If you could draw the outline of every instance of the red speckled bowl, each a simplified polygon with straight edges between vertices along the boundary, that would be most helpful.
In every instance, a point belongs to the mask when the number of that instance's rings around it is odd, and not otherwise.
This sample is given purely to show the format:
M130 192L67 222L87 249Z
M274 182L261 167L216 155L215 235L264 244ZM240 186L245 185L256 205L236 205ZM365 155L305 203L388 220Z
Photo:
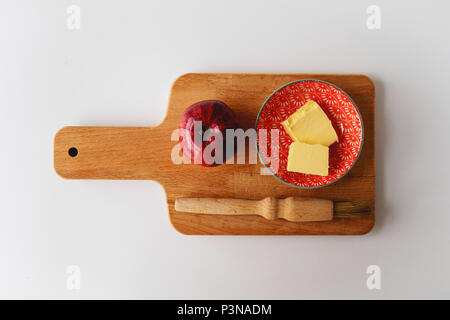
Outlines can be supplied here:
M322 187L332 184L344 176L353 166L356 162L362 149L364 133L362 118L354 101L342 90L333 84L319 80L308 79L291 82L276 90L264 103L258 115L256 122L256 129L267 129L267 138L262 141L258 134L258 153L261 160L274 176L283 182L295 187L310 189ZM286 171L289 147L293 141L280 124L309 100L313 100L319 104L331 121L337 133L339 141L330 146L329 153L329 176L322 176ZM270 136L270 129L279 129L279 137L278 170L274 173L262 157L259 148L259 143L265 143L270 154L271 147Z

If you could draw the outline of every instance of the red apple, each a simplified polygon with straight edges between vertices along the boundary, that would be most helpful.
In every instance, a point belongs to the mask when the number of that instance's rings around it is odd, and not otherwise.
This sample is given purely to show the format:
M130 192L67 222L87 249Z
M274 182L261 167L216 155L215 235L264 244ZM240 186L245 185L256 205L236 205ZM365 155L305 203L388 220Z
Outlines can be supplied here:
M204 166L211 166L223 163L225 161L226 135L226 129L238 129L238 121L236 116L232 110L223 102L216 100L206 100L198 102L187 108L180 119L179 132L179 138L182 150L184 155L191 159L192 163L200 164Z

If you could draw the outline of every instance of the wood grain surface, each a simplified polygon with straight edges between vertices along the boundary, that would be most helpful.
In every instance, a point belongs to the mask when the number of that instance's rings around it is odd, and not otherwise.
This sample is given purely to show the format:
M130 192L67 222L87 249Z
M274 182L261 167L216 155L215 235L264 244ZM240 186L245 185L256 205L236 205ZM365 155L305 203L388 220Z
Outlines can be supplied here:
M172 87L166 116L161 124L155 127L64 127L56 134L54 144L54 168L61 177L72 179L146 179L158 181L165 189L170 220L175 229L184 234L211 235L360 235L372 230L375 219L374 201L375 197L375 163L374 159L375 125L374 85L368 76L361 75L302 74L187 74L177 78ZM270 175L260 175L261 164L225 164L214 167L204 167L193 164L174 164L171 157L172 150L178 142L172 139L173 131L177 129L182 112L192 104L201 100L214 99L223 101L238 115L242 129L253 128L259 109L270 94L282 85L298 79L319 79L333 83L348 93L356 103L363 117L365 136L362 152L357 162L348 175L334 184L320 189L307 190L295 188L281 182ZM227 216L207 215L178 212L174 210L174 199L186 197L235 198L259 200L268 197L284 198L289 196L322 198L338 201L353 201L357 200L372 201L372 213L356 218L336 218L331 221L319 222L292 222L282 219L270 220L257 216ZM69 148L77 148L78 155L72 158L68 153Z

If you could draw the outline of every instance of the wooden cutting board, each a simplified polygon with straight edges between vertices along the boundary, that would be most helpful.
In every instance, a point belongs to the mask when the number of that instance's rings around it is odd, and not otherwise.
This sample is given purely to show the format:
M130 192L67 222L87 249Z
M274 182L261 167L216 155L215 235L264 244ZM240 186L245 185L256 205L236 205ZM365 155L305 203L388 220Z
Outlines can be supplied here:
M353 218L341 218L325 222L294 223L280 219L271 221L258 216L224 216L183 213L174 210L174 199L182 197L208 197L260 199L270 196L281 198L292 196L304 196L346 201L357 200L369 200L374 202L375 197L374 108L374 86L369 77L361 75L300 74L185 74L177 79L172 87L166 116L161 124L155 127L64 127L56 134L54 144L54 168L61 177L72 179L136 179L155 180L165 188L170 220L175 229L184 234L199 235L361 235L371 230L374 224L375 214L373 205L371 214ZM279 87L291 81L308 78L325 80L334 84L346 91L356 103L363 117L365 138L361 155L349 174L335 184L323 188L311 190L298 189L285 184L270 175L260 175L261 164L225 164L214 167L204 167L193 164L175 165L171 159L172 149L178 142L170 137L177 127L183 111L192 104L201 100L214 99L223 101L236 113L243 129L253 128L259 109L270 94ZM69 156L69 148L76 148L78 153L75 157Z

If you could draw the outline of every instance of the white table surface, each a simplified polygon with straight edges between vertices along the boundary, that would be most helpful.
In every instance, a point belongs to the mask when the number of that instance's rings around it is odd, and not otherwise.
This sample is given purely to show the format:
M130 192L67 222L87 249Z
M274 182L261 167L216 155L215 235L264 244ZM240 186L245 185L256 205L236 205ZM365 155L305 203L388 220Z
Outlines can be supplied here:
M270 299L337 298L450 298L449 122L450 118L449 59L450 3L446 1L258 1L104 1L73 0L69 1L10 1L0 1L0 167L3 173L0 183L0 298L192 298L264 298ZM163 189L157 183L149 181L91 181L63 180L52 169L53 134L64 125L157 125L164 116L171 82L185 72L312 73L362 73L370 76L376 84L376 226L369 235L343 237L185 236L176 232L169 222ZM381 267L381 290L368 290L366 269L370 264ZM66 9L70 4L81 8L81 30L68 30ZM377 4L381 10L381 29L367 29L367 6ZM81 274L79 289L68 289L66 268L71 265L79 266Z

